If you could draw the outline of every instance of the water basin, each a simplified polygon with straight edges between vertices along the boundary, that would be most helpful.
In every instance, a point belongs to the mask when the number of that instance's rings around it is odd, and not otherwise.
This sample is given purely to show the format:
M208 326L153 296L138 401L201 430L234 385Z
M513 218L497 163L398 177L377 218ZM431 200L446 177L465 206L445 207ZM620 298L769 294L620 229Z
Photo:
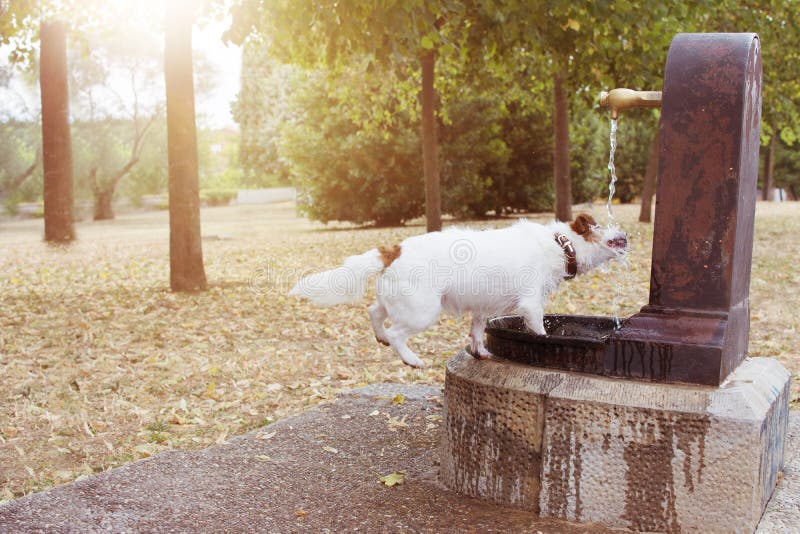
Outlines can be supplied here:
M523 317L519 315L508 315L489 319L487 326L487 347L494 355L531 365L581 372L604 374L605 364L605 347L610 337L617 329L617 322L614 318L585 316L553 315L545 315L544 324L547 335L539 335L525 328Z

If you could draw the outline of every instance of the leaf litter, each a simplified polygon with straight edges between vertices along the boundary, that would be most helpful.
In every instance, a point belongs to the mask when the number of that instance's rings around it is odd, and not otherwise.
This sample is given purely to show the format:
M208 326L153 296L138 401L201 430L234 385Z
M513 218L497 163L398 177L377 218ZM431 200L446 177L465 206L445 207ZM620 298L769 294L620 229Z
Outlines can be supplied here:
M375 343L363 304L320 309L285 295L302 273L336 266L346 257L379 245L390 245L425 231L420 221L405 228L360 229L344 224L321 225L296 218L292 204L203 209L203 233L232 235L232 240L204 241L205 268L211 287L200 294L172 294L168 287L168 223L165 211L123 215L111 224L78 223L79 241L67 248L54 248L41 243L41 220L2 222L0 229L0 374L4 387L0 396L0 500L7 500L171 449L200 449L334 399L338 391L376 382L443 385L445 362L468 343L469 317L447 317L411 343L429 366L420 370L403 367L391 350ZM758 204L751 291L753 318L749 355L776 357L797 376L799 358L795 349L800 293L793 291L800 281L791 252L800 248L800 212L794 203ZM638 206L622 206L616 207L617 219L630 235L629 272L616 265L607 273L596 271L565 284L552 299L547 312L630 316L647 302L652 225L637 223ZM469 223L477 227L503 227L512 223L511 219ZM406 422L386 414L388 423L399 431ZM265 440L275 436L268 426L261 431ZM550 214L532 216L537 222L548 222Z

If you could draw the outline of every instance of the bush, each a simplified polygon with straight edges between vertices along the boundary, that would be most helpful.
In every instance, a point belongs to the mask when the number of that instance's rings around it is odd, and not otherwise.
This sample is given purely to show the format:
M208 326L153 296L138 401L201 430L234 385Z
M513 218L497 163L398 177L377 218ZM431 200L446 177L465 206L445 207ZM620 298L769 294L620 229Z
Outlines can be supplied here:
M298 188L300 213L320 222L348 221L360 224L395 225L424 214L424 199L417 73L404 78L388 70L366 74L356 63L337 72L312 71L293 77L287 116L292 118L281 127L276 156L291 172L293 184ZM501 214L519 211L552 211L554 198L552 159L553 133L549 107L530 95L530 79L503 85L502 80L485 80L481 83L451 80L439 110L439 156L443 212L460 217L480 217L491 211ZM576 101L571 112L571 169L573 202L580 203L605 197L609 178L607 169L609 124L606 116L587 102ZM656 123L651 112L627 114L620 120L617 199L631 201L640 190L649 146ZM541 82L537 92L548 94L547 82Z
M215 190L200 190L200 196L201 202L202 202L209 206L219 206L228 205L237 195L238 191L234 189L223 189Z
M443 211L459 217L479 217L498 206L498 197L494 185L508 173L507 166L511 151L502 137L502 108L497 100L475 94L465 88L462 95L449 103L447 113L451 123L440 126L440 165L442 204Z
M299 87L293 101L298 118L285 127L279 145L281 155L288 163L301 196L300 211L312 219L322 221L349 221L359 224L398 225L423 213L424 192L419 137L407 112L389 103L392 120L384 123L362 126L352 113L348 100L331 91L324 74L315 74ZM372 95L368 83L348 88L359 93L352 98L368 99Z

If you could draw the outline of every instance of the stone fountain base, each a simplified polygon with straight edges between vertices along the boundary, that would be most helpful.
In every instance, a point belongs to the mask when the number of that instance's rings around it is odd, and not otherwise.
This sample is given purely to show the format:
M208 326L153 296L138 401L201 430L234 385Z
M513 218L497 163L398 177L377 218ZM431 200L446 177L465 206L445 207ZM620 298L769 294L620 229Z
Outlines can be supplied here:
M775 487L783 461L787 423L790 375L778 361L766 358L747 359L721 387L688 386L613 379L533 367L500 359L476 360L463 351L447 363L444 426L441 447L441 481L451 489L487 501L529 509L543 516L648 531L753 532Z

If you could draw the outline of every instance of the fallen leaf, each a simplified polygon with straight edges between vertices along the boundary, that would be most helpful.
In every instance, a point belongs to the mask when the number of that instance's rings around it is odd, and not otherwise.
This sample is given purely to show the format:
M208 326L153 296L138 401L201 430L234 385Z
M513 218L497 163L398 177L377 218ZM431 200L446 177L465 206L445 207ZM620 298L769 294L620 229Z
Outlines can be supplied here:
M395 404L400 405L398 404L403 404L405 400L404 396L401 394L396 394L392 399L392 403Z
M404 473L400 472L396 472L384 476L380 478L381 482L388 487L391 487L397 485L402 485L404 482Z
M295 516L298 517L304 517L308 515L309 514L305 511L301 509L299 509L295 511Z
M407 416L405 414L402 419L398 419L398 417L389 417L387 421L388 426L390 431L397 431L398 428L404 428L409 426L405 421Z

